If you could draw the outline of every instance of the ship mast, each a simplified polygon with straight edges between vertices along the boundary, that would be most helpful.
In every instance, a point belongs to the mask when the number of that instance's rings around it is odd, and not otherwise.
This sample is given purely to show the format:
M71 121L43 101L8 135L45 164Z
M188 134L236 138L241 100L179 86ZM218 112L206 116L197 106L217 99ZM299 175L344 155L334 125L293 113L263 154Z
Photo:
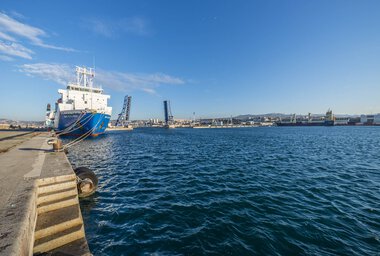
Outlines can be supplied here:
M93 78L95 77L95 73L94 69L91 68L87 69L86 67L82 67L76 66L77 81L77 85L90 88L90 107L92 110L93 106ZM83 82L83 85L80 84ZM86 77L89 76L88 78Z

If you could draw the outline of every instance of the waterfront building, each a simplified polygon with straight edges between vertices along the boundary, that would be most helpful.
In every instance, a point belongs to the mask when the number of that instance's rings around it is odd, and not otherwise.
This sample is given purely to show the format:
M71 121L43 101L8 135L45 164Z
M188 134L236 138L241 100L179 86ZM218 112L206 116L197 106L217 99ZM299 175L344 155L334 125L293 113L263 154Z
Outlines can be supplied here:
M360 119L360 123L364 125L380 125L380 114L371 114L369 115L361 115Z
M350 120L350 117L335 117L334 125L348 125Z

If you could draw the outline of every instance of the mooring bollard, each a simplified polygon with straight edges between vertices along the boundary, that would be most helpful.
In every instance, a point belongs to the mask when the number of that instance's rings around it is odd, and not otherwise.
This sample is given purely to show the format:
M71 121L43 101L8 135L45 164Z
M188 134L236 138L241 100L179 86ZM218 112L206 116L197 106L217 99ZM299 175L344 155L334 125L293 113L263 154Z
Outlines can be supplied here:
M61 140L57 138L53 138L55 139L51 139L47 141L48 146L49 145L52 145L53 146L53 150L56 151L56 152L61 150L62 148L62 140Z
M58 151L62 149L62 141L59 139L58 138L54 144L53 142L53 149L54 151Z

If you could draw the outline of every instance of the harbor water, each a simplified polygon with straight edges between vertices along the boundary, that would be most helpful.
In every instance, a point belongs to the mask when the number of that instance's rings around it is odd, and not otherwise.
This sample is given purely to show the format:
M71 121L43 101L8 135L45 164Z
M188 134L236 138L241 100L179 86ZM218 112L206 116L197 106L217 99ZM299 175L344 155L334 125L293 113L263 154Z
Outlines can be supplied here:
M94 170L99 179L99 188L93 196L80 201L89 245L93 255L304 255L378 255L380 251L380 127L263 127L259 128L216 129L155 129L143 128L130 131L115 131L83 142L69 149L68 158L74 166L85 166Z

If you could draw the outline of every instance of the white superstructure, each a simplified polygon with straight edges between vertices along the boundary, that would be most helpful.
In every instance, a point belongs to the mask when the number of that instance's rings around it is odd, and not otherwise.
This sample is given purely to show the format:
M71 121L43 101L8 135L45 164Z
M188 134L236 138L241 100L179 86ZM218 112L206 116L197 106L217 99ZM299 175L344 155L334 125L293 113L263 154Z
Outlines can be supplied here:
M80 67L76 66L76 83L68 83L66 90L64 89L59 89L58 92L61 96L57 103L56 110L56 121L59 117L59 113L63 111L84 110L89 110L97 113L101 113L109 115L113 114L112 113L112 107L109 107L107 103L108 99L110 99L110 95L105 95L102 88L93 86L93 80L95 76L95 71L91 68Z

